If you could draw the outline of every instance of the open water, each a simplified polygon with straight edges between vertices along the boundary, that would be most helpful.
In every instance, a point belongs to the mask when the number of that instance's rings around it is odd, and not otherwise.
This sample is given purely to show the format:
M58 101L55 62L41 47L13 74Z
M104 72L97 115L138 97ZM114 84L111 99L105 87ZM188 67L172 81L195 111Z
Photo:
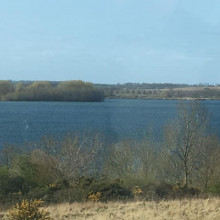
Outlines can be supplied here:
M99 132L108 139L117 141L118 140L129 138L142 138L149 128L153 128L153 132L156 138L161 138L164 125L176 116L176 109L178 101L172 100L144 100L112 99L108 99L103 102L92 103L88 102L83 103L73 102L0 102L0 147L5 143L20 145L26 141L38 141L44 136L49 135L53 135L57 137L61 137L65 135L69 132L85 133L89 132L94 133ZM202 104L206 106L211 116L210 126L213 132L217 133L220 138L220 101L202 101Z

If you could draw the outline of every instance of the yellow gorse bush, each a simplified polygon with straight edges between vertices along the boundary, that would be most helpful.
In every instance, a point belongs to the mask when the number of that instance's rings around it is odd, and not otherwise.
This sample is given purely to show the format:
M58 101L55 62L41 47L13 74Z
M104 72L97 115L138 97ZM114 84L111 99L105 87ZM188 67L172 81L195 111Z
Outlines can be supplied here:
M133 194L134 196L138 196L143 193L142 189L138 186L135 186L133 189Z
M99 192L95 192L97 193L90 193L88 197L89 200L94 202L98 202L101 198L101 193Z
M175 182L177 183L173 185L172 190L175 192L184 188L184 184L180 182Z
M42 207L43 201L41 200L34 200L32 201L24 200L21 202L16 204L15 209L14 207L11 211L10 209L8 216L10 220L51 220L51 218L49 216L50 213L47 212L43 210L40 210L41 205Z
M57 185L55 184L49 184L46 188L50 190L56 189L57 187Z

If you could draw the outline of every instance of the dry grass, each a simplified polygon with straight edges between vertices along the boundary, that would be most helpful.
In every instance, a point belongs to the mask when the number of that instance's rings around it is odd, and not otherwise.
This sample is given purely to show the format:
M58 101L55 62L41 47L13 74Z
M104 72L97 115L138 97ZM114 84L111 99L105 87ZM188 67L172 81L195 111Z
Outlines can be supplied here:
M127 220L131 219L136 220L143 220L147 219L152 220L152 219L159 220L178 220L188 220L192 219L199 220L220 220L220 199L214 198L211 199L188 199L171 201L151 202L126 202L128 203L116 202L105 203L93 202L79 203L55 205L47 207L46 210L50 212L51 216L54 220L75 219L100 220L115 219L113 220L122 219ZM3 220L7 218L2 217Z

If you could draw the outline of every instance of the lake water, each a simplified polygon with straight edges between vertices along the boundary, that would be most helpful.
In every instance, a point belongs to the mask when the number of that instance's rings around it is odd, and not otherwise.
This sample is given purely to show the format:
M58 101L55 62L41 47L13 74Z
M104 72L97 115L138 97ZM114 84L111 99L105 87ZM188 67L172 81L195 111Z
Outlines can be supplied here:
M4 143L21 144L26 141L39 141L44 135L54 135L58 137L61 137L69 132L100 132L106 137L113 140L118 140L128 138L141 138L147 132L148 128L152 127L156 136L160 138L162 135L163 126L175 117L176 113L176 106L178 102L174 100L144 100L108 99L104 102L94 103L58 102L0 102L0 147ZM201 103L206 106L211 116L211 126L216 133L220 136L220 101L204 101Z

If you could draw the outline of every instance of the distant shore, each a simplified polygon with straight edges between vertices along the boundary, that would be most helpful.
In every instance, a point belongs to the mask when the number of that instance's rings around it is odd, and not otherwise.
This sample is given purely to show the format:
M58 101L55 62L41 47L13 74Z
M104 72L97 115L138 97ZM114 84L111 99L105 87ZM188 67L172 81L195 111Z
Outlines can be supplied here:
M102 102L105 98L124 99L137 99L160 100L197 100L201 101L208 100L220 100L220 85L207 85L209 84L190 85L186 84L156 83L151 84L147 83L104 84L95 84L78 80L64 81L57 82L51 81L14 81L0 80L0 101L48 101L81 102Z
M206 100L220 100L220 86L208 86L201 85L195 86L172 84L167 84L169 85L163 84L159 85L149 84L144 85L140 84L125 84L121 85L116 85L112 86L108 85L103 86L104 94L106 98L113 98L138 99L161 100L159 99L166 100L197 100L201 101Z
M107 97L104 99L135 99L150 100L179 100L198 101L220 101L220 98L190 98L192 97L188 98L187 97L181 98L149 98L135 97L137 98L131 97Z

